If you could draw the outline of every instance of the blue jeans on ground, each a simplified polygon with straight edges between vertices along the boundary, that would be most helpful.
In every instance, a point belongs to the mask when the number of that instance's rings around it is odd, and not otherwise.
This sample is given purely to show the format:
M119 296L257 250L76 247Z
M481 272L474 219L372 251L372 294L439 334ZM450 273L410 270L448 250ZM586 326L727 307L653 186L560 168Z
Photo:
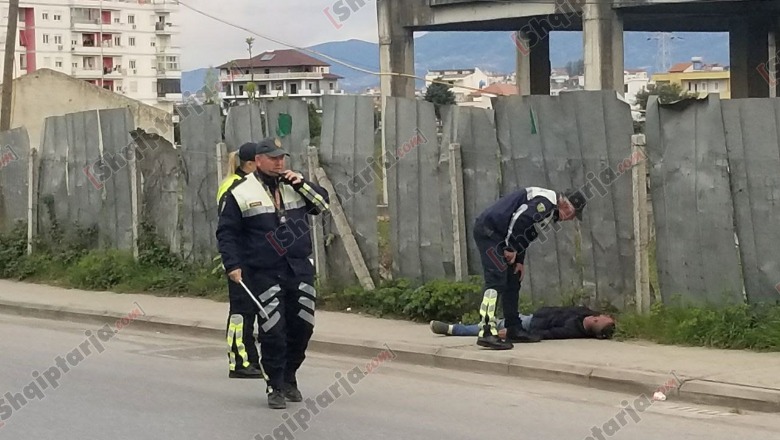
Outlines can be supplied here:
M479 324L473 324L469 325L463 324L453 324L452 336L478 336L479 332ZM521 321L522 328L527 331L530 331L530 325L533 315L528 315L518 314ZM499 330L504 328L505 324L504 318L497 321L497 327Z

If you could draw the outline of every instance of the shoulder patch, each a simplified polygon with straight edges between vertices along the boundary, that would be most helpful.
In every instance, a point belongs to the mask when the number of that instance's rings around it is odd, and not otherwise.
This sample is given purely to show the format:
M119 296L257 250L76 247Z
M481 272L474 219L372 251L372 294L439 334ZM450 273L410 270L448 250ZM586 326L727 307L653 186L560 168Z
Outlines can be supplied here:
M259 206L263 206L263 205L262 201L257 201L249 204L249 207L252 208Z
M541 202L539 203L538 203L536 208L538 213L543 213L547 210L546 209L543 203Z

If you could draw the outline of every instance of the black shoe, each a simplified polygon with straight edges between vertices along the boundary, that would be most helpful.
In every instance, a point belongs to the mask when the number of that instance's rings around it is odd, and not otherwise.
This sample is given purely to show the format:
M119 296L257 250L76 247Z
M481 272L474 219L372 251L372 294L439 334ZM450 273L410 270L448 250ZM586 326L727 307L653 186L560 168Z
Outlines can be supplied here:
M286 409L286 402L284 394L281 390L272 390L268 395L268 404L269 408L274 409Z
M477 341L477 345L482 347L489 348L495 350L508 350L513 348L513 344L496 336L490 335L483 337L479 337Z
M302 399L302 394L297 387L297 385L292 383L286 383L284 390L284 395L287 400L291 402L302 402L303 398Z
M531 343L540 342L541 340L540 336L536 334L527 332L527 331L517 328L507 328L507 332L506 339L509 341L519 343Z
M261 370L255 367L250 365L250 367L239 369L234 370L229 372L229 378L248 379L253 379L264 378L263 374Z

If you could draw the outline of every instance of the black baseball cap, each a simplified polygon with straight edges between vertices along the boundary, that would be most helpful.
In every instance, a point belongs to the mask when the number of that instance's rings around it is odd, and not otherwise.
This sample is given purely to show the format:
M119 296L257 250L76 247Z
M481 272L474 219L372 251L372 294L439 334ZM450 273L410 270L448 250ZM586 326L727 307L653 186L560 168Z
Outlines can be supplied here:
M281 147L281 143L277 139L273 138L267 138L258 143L256 149L255 154L262 155L266 155L270 157L278 157L284 155L289 156L289 153Z
M238 152L238 156L241 161L254 161L258 144L249 142L244 144L239 148Z
M572 204L575 209L575 215L578 220L582 221L583 212L587 204L587 200L584 194L580 191L567 191L564 195Z

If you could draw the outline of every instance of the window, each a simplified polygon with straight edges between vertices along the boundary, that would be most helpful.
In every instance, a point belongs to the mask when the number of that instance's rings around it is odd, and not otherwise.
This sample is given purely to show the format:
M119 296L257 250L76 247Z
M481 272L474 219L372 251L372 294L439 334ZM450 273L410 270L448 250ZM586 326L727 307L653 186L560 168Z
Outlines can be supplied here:
M72 62L72 67L75 69L79 68L78 67L78 63L74 62L73 64Z
M26 55L24 54L20 54L20 59L19 66L20 64L20 69L25 70L27 69Z
M178 57L174 56L167 56L166 59L166 68L169 70L179 70L178 59Z
M717 92L719 88L719 84L718 82L714 82L713 84L715 92L716 90Z
M156 45L156 40L154 37L150 42L150 46L153 47L157 46Z
M132 69L136 69L136 60L130 60L129 63L129 68Z
M57 14L53 15L53 20L56 21L61 21L62 17L60 16L62 15Z
M50 15L46 12L45 12L43 13L42 14L42 20L48 20L49 16Z
M57 58L55 61L55 67L58 68L62 68L63 66L63 62L62 58Z
M20 8L18 14L18 21L23 23L24 22L26 21L26 17L25 10L22 8ZM7 18L7 15L6 17L3 18Z
M130 37L128 40L129 47L130 46L135 46L135 41L136 43L135 37Z
M119 17L115 17L114 19L114 23L116 24L120 24L120 19Z
M135 24L135 16L133 15L128 15L127 20L128 24Z
M120 36L116 36L114 39L114 45L118 47L122 46L121 45L121 38Z
M330 90L334 90L334 83L330 82L332 83L329 83L329 88Z
M60 45L61 45L63 40L61 35L56 35L54 38L54 43Z
M49 35L47 34L43 34L42 37L43 44L48 44L49 42Z

